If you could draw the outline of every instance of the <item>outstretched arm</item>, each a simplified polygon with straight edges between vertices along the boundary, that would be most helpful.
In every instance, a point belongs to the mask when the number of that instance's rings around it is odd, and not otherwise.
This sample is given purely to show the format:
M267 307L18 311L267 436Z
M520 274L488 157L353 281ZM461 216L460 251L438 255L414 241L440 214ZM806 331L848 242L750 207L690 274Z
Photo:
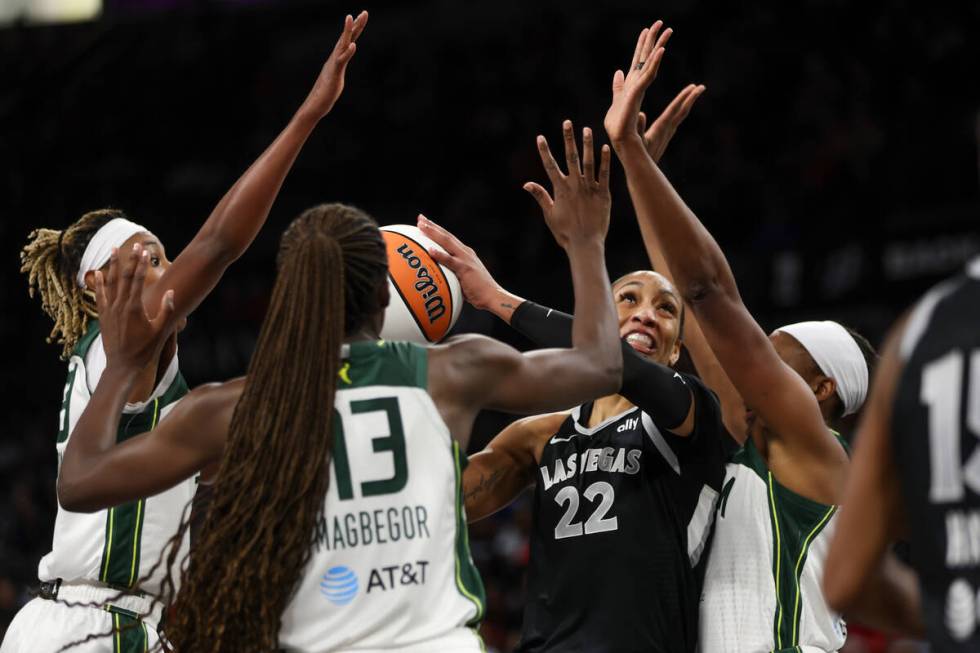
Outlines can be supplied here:
M648 215L677 287L696 316L707 341L739 395L765 419L775 439L770 442L770 466L780 482L808 498L827 503L837 503L846 474L847 455L825 425L814 394L802 378L782 362L768 338L742 303L733 275L717 243L679 196L649 155L635 127L643 95L653 76L647 69L662 56L662 48L654 48L654 35L645 30L640 39L629 78L618 70L613 78L613 100L604 123L634 191L634 200L639 210Z
M745 406L741 396L731 382L706 340L696 316L692 310L687 317L683 336L685 345L702 380L718 395L725 427L735 440L741 443L745 438ZM673 136L705 89L703 85L690 84L680 92L650 127L646 129L646 116L641 110L637 127L646 150L651 159L658 164ZM658 271L674 284L674 280L653 227L654 217L646 210L650 207L638 198L640 190L637 186L643 175L627 175L627 184L643 241L654 270ZM667 29L662 37L663 43L668 39L671 31Z
M893 461L891 422L895 393L903 367L897 352L904 326L900 322L887 341L856 436L854 458L844 494L840 515L828 554L823 581L826 598L831 607L863 623L892 632L914 636L923 635L917 580L913 571L899 561L889 550L892 542L903 534L905 526L898 479Z
M158 493L189 477L221 455L225 433L240 390L240 383L232 383L198 389L180 401L167 418L153 430L116 445L116 436L127 396L145 364L157 356L176 320L172 290L165 293L156 317L151 320L146 314L141 298L148 261L147 253L138 243L132 250L121 255L113 253L106 278L96 272L96 296L108 364L93 395L70 436L59 471L58 486L59 503L65 508L74 511L94 511Z
M457 338L430 350L430 379L433 395L471 415L483 407L528 414L565 408L618 390L622 371L622 357L603 249L609 219L610 199L608 188L610 152L603 146L599 171L596 179L591 130L583 132L584 152L581 165L570 121L563 124L568 175L560 171L543 137L538 137L538 149L554 190L554 199L540 185L529 183L524 187L535 197L554 236L567 253L572 274L576 309L571 349L535 351L524 354L500 342L480 336ZM456 257L461 252L450 249L441 259Z
M163 274L159 282L145 289L143 299L147 310L155 310L166 290L175 290L175 312L184 317L194 310L219 281L225 269L245 251L265 222L282 184L301 149L319 121L330 112L343 90L346 67L355 53L357 40L367 23L367 12L363 12L355 19L348 15L341 35L309 94L283 131L238 180L219 202L199 231Z

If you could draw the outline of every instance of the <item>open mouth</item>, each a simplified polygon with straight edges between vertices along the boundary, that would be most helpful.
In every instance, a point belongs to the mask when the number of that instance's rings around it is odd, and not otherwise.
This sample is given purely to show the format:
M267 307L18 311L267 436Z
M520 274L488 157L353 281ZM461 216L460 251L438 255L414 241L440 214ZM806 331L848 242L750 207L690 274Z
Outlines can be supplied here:
M625 339L628 344L640 353L649 355L655 352L656 348L656 344L653 338L648 334L641 332L635 331L628 334Z

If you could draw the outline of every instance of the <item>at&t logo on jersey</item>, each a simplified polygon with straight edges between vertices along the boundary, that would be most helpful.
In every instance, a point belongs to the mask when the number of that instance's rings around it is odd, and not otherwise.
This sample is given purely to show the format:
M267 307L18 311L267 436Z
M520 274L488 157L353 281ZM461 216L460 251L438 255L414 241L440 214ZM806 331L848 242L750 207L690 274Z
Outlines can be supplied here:
M411 562L401 563L370 569L365 594L390 591L405 587L418 586L426 584L428 560L418 560ZM338 565L330 568L323 576L320 583L320 591L333 605L344 606L350 604L359 593L360 585L357 574L348 566Z
M387 591L406 586L421 585L426 582L426 569L430 562L423 560L418 561L386 566L371 570L366 593L370 594L374 591Z
M327 599L336 605L348 605L356 596L359 589L358 578L354 571L345 566L333 566L323 575L320 585L320 591Z

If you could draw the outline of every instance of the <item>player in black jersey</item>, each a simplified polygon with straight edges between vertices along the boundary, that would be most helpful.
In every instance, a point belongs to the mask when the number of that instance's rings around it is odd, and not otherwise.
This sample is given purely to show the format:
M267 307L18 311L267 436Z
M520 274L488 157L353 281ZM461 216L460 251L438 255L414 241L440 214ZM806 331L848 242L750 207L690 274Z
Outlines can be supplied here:
M534 520L524 626L519 651L694 651L697 643L698 606L707 544L724 473L725 437L717 399L697 378L675 372L669 367L678 360L684 312L678 293L664 276L647 270L626 275L613 284L624 351L624 378L620 394L598 398L566 413L522 419L501 432L483 451L473 456L463 476L468 520L478 520L509 504L529 486L534 486ZM521 299L499 288L473 251L432 221L420 217L419 228L448 252L431 254L456 272L468 301L501 317L541 346L562 346L570 334L571 317ZM652 129L651 147L660 154L694 99L687 88Z
M506 506L528 487L534 486L534 514L525 617L519 651L692 651L696 650L698 607L707 543L724 474L725 438L717 399L697 378L671 370L679 355L682 305L671 284L659 273L644 270L626 275L613 284L624 351L624 379L620 394L598 398L568 412L521 419L500 432L483 451L471 457L463 477L468 520L476 521ZM499 290L472 251L432 222L420 222L428 236L449 252L468 299L501 315L509 314L508 322L540 345L561 346L570 333L571 317ZM478 283L490 293L471 295ZM474 298L497 295L490 305Z
M970 263L965 274L932 289L892 331L858 435L854 460L836 536L832 544L824 584L829 602L884 628L911 635L926 633L935 653L980 651L980 447L976 441L980 436L980 256ZM910 542L914 574L887 552L890 541L904 535Z

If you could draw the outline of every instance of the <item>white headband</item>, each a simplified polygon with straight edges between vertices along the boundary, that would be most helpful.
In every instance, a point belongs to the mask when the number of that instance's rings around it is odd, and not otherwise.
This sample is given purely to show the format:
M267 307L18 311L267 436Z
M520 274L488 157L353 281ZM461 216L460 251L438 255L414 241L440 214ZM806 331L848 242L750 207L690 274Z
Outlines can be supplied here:
M788 334L798 341L808 352L824 375L834 379L836 383L836 391L844 406L844 414L848 415L856 412L864 402L867 394L869 382L869 372L865 358L856 341L844 327L834 321L807 321L781 327L777 330Z
M79 287L85 288L85 276L88 272L98 270L104 266L110 259L113 248L119 248L130 238L137 233L150 232L145 227L123 218L116 218L111 220L99 229L91 238L82 256L76 279Z

